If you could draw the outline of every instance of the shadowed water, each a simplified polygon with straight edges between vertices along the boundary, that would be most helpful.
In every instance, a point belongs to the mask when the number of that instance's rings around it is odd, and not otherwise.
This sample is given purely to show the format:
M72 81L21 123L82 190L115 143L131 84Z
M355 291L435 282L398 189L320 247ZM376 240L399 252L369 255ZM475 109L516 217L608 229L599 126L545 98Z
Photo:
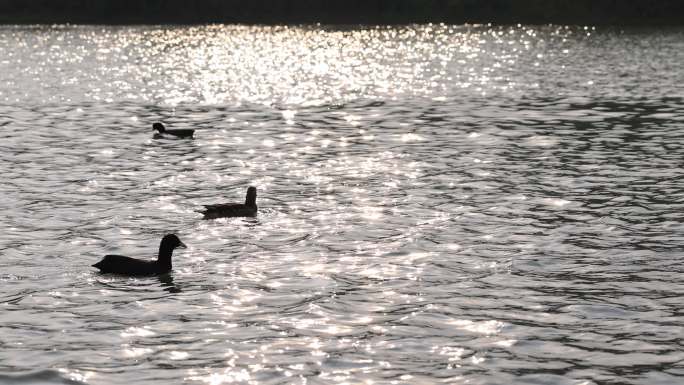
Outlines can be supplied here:
M326 384L330 383L423 384L675 384L684 381L684 284L682 273L684 186L681 181L684 147L684 33L680 30L605 30L552 27L528 28L421 26L388 28L144 27L56 27L0 27L0 172L0 383L159 384L163 383ZM174 252L174 272L161 277L131 278L99 274L90 266L107 253L153 258L164 233L176 232L189 249ZM258 217L203 221L197 211L204 204L243 200L248 185L258 186ZM152 140L153 121L164 121L170 128L197 128L195 140Z

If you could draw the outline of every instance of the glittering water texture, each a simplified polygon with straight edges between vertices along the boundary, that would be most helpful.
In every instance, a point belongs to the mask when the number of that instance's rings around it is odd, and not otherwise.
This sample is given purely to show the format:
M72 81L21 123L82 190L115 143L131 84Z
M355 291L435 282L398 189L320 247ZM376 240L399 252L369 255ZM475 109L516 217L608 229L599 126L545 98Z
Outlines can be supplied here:
M425 26L383 28L265 27L36 27L0 27L0 212L0 383L189 384L675 384L684 382L683 185L681 177L684 154L684 33L680 30L596 30L592 28ZM174 272L162 277L130 278L97 274L90 265L109 253L153 258L162 234L175 231L190 248L174 253ZM196 211L203 204L242 200L248 185L259 187L258 218L203 221ZM196 127L196 140L153 140L150 124L159 119L173 128Z

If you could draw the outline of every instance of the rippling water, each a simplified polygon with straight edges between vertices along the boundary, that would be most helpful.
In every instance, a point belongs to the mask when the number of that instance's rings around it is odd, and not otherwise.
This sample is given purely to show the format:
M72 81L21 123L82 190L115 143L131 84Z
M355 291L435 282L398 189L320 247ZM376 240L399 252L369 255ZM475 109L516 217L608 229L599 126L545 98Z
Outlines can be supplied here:
M412 26L387 28L263 27L154 27L0 26L0 211L0 383L160 384L164 383L325 384L676 384L684 382L683 181L684 131L684 30L618 30L571 27ZM162 234L175 231L190 248L174 253L174 272L163 277L129 278L98 274L90 265L109 253L153 258ZM260 212L256 219L201 220L200 205L242 199L248 185L258 185ZM197 129L196 140L153 140L150 126L153 121Z

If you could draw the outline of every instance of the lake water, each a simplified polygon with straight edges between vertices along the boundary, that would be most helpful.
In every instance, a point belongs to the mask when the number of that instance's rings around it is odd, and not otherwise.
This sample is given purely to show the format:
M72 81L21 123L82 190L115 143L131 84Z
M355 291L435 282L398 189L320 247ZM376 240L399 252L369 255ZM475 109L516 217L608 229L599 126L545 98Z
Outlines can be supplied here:
M0 26L0 289L0 384L143 384L682 384L684 375L684 29L610 29L575 27L408 26L404 27L258 27L216 25L187 27ZM174 272L162 277L131 278L99 274L91 265L108 253L154 259L161 236L173 231L189 246L174 253ZM258 186L259 217L204 221L196 211L204 204L242 200L249 185ZM151 123L162 120L171 128L197 128L195 140L152 140Z

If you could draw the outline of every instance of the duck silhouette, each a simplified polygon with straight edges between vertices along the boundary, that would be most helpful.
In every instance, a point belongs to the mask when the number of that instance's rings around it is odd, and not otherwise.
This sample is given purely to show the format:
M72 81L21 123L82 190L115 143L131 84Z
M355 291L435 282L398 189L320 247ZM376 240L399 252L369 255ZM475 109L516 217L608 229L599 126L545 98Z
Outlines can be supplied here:
M250 186L247 191L245 202L244 204L240 203L228 203L209 205L204 205L205 210L200 212L204 215L203 219L212 219L228 217L254 217L257 213L257 207L256 202L257 192L256 187Z
M125 256L117 255L106 255L103 259L92 266L100 269L100 273L111 273L131 276L154 275L163 274L172 270L172 264L171 259L174 248L187 248L175 234L168 234L163 237L160 243L158 257L156 261L152 260L141 260Z
M164 138L169 136L173 136L179 138L193 138L194 133L195 129L167 129L161 122L157 122L153 124L153 130L158 131L152 136L155 138Z

